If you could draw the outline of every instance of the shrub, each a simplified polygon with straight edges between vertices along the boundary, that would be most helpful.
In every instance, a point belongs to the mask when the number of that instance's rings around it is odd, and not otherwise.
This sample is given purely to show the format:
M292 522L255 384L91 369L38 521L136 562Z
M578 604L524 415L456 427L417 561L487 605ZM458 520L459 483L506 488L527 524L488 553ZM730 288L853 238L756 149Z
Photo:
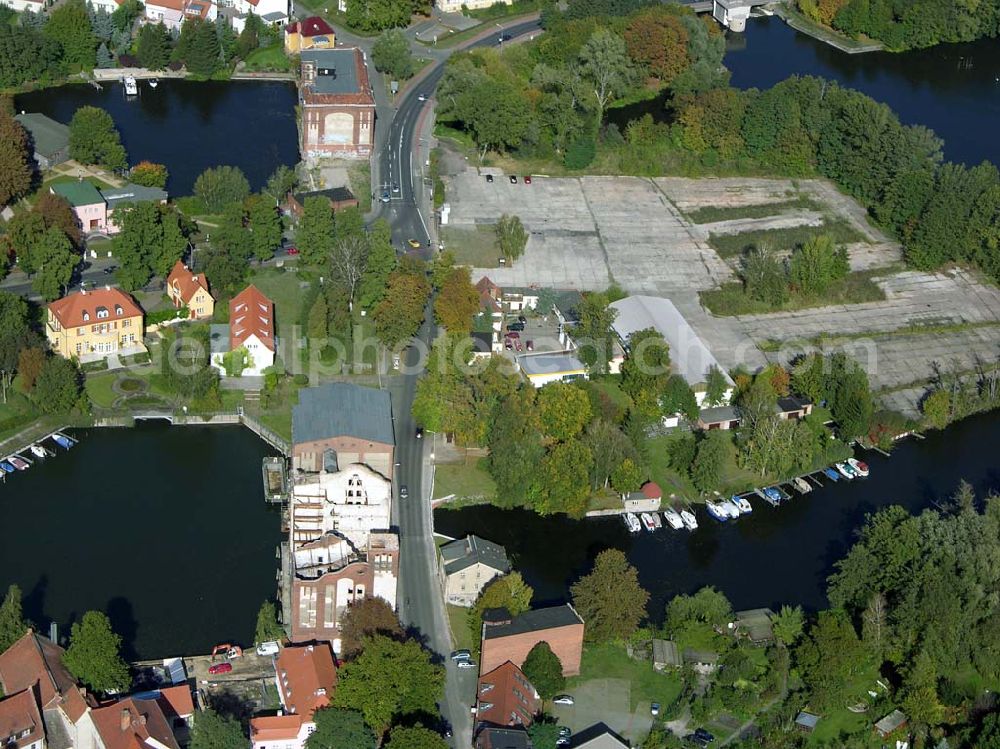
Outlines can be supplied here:
M565 164L568 169L582 169L590 165L594 160L596 153L596 146L593 139L589 134L578 138L568 147L565 156Z

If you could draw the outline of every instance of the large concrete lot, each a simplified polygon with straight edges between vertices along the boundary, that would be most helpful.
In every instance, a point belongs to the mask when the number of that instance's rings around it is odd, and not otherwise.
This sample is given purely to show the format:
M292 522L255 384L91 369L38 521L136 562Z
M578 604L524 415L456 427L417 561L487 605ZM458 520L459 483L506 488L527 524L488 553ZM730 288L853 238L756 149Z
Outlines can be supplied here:
M868 223L864 209L823 180L707 179L606 177L534 178L531 185L512 184L502 176L489 183L471 167L451 177L448 192L451 226L469 227L493 224L502 213L518 215L531 234L524 256L511 267L475 269L473 278L488 274L497 284L601 290L614 282L629 292L670 297L727 369L740 364L754 370L769 361L788 361L821 336L844 336L843 348L868 368L874 389L886 391L887 403L913 414L920 393L919 383L932 377L934 365L969 370L978 359L994 363L1000 356L1000 290L967 272L927 273L900 270L901 247ZM834 216L852 226L865 240L849 246L852 268L885 272L876 279L887 295L884 301L742 317L715 317L701 307L697 292L735 279L734 269L708 243L709 235L816 224L825 216ZM807 198L811 206L791 209L776 205L774 215L696 224L685 215L707 206L729 208L785 204L797 198Z

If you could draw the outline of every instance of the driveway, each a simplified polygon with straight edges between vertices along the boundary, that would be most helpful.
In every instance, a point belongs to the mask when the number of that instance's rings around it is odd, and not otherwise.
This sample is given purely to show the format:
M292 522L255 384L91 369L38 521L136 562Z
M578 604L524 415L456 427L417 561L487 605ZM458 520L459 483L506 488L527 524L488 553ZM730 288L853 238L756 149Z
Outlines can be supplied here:
M593 679L571 690L575 701L573 706L553 705L552 714L563 724L569 726L573 732L577 733L598 722L602 722L621 735L638 742L647 735L652 725L649 702L639 702L634 712L630 708L631 698L629 681L621 679Z

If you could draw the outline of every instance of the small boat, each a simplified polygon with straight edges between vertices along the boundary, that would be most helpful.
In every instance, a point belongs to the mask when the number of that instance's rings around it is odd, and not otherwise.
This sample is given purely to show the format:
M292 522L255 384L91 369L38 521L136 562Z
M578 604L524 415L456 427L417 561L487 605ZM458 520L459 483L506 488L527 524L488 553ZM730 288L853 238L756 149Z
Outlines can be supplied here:
M727 522L730 518L729 512L712 500L706 500L705 505L708 512L714 519L720 522Z
M766 497L768 497L771 502L776 505L780 503L785 498L777 487L767 487L763 490Z
M50 454L44 447L36 443L31 445L29 449L36 457L43 458L48 457Z
M148 81L150 88L155 89L158 85L158 79L154 78L153 78Z
M5 473L14 473L16 470L12 464L6 461L0 461L0 471L3 471Z
M669 526L674 529L681 529L684 525L683 521L680 514L672 508L669 508L664 511L664 519Z
M662 522L659 516L659 513L655 512L650 513L653 523L654 527L657 531L662 528Z
M839 462L834 464L836 469L840 474L840 475L849 480L855 477L853 470L849 468L844 462Z
M856 459L852 457L848 459L847 464L851 468L861 477L868 477L870 473L869 466L864 462Z
M639 520L634 513L629 512L623 516L626 526L630 533L637 533L641 531L641 525Z
M645 512L641 514L642 524L648 532L653 532L656 528L651 513Z
M7 458L8 462L9 462L18 470L23 471L28 469L31 465L26 460L21 457L17 455L12 455Z
M755 493L762 499L773 506L778 506L780 503L780 496L774 493L769 493L764 489L756 489Z
M137 82L134 76L129 75L124 78L123 81L126 96L134 96L138 94L138 87Z
M680 516L684 527L691 531L695 530L699 527L695 515L690 511L685 509L680 512Z
M823 469L823 474L832 481L835 482L840 480L840 476L837 471L829 467Z
M52 436L53 441L61 447L68 450L76 443L73 440L59 433L54 433Z
M753 509L751 504L747 498L743 496L734 495L730 500L735 503L741 514L748 514L752 513Z
M791 482L793 487L801 494L807 494L812 491L812 487L806 480L801 477L796 477Z

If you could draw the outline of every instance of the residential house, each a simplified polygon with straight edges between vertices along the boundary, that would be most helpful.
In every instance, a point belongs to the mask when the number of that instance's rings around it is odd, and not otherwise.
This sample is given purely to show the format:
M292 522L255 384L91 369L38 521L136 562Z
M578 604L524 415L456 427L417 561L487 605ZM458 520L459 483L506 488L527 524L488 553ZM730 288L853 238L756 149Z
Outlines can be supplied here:
M579 379L588 379L588 368L577 357L567 352L554 352L519 356L517 360L518 366L529 382L536 388L540 388L551 382L569 382Z
M297 471L318 472L327 467L363 463L387 478L392 475L394 448L394 434L390 392L347 383L330 383L321 386L300 390L298 403L292 409L292 467Z
M157 700L153 699L148 700L128 697L111 704L94 709L92 714L96 732L95 749L180 749L171 727Z
M251 15L256 15L268 25L273 26L280 26L287 23L290 15L290 7L289 0L218 0L219 13L227 18L234 29L238 33L244 29L247 18Z
M474 741L474 749L533 749L533 744L525 728L521 727L507 728L488 726L479 731L476 735Z
M76 683L63 664L64 649L29 629L24 635L0 655L0 695L6 695L0 702L0 735L6 742L15 732L19 737L14 740L20 749L65 749L69 747L90 747L96 743L95 730L91 709L96 705ZM39 738L38 731L43 731L44 738Z
M33 157L41 171L45 171L69 159L69 127L40 113L22 113L15 116L16 120L23 126L30 136ZM35 5L32 1L28 5Z
M111 235L119 233L120 229L114 218L116 212L140 202L154 202L165 204L169 195L164 190L131 184L127 184L120 188L98 188L90 182L82 179L74 182L56 183L49 188L51 192L64 198L71 206L75 214L79 225L85 234L93 233Z
M93 5L95 10L102 9L109 13L113 13L119 6L122 0L89 0L89 4Z
M169 29L179 29L185 19L198 18L210 22L215 22L218 14L218 6L211 0L146 0L145 5L145 12L144 16L147 22L156 23L162 22Z
M489 8L496 4L502 3L508 5L512 4L514 0L436 0L435 5L441 12L446 12L462 13L464 9L475 10Z
M290 213L298 219L303 215L305 200L311 197L323 197L329 200L331 210L335 212L358 206L358 200L348 188L343 187L290 194L287 199L287 207Z
M530 726L537 715L541 712L542 704L540 696L520 668L510 661L506 661L495 669L481 674L478 681L475 715L476 728L491 726Z
M564 605L531 610L513 617L504 610L489 610L484 617L481 648L480 673L488 673L508 660L521 667L530 650L540 642L546 642L560 660L565 676L579 675L584 633L584 622L570 604Z
M28 10L35 12L41 12L45 6L44 0L5 0L4 4L19 13Z
M301 21L297 21L286 26L284 42L286 54L299 54L306 51L325 49L333 49L335 45L335 33L332 27L322 18L318 16L311 16Z
M158 690L159 696L155 698L165 718L171 726L174 734L180 744L185 747L189 742L190 730L193 726L195 710L191 688L186 682L169 687L162 687Z
M343 536L356 548L366 548L371 530L387 530L391 524L391 482L361 462L343 466L342 470L303 475L293 486L289 509L293 548L316 540L333 530Z
M324 156L368 158L373 150L375 123L375 103L369 82L365 58L360 48L316 49L301 52L301 69L300 102L302 113L302 153L313 159Z
M80 290L51 303L47 306L46 336L53 351L66 358L76 357L81 363L102 359L112 354L127 355L146 352L143 342L143 311L132 297L120 289L107 286L103 289Z
M440 547L441 558L439 568L446 599L449 604L472 607L485 587L493 578L509 573L511 568L504 547L473 535L450 542Z
M660 297L633 295L609 304L617 313L612 328L624 347L628 348L630 336L634 333L651 328L657 331L669 345L671 365L675 372L682 376L694 392L699 406L728 405L732 396L733 384L731 379L702 340L670 300ZM725 379L727 385L720 404L706 403L707 374L713 367L718 368Z
M495 354L501 354L503 351L503 345L500 341L499 333L492 331L488 332L482 331L473 331L470 335L470 361L476 361L482 359L489 359Z
M483 276L475 285L476 290L479 295L481 314L488 315L491 329L497 333L502 332L504 313L502 303L502 291L488 276Z
M300 647L284 647L275 661L275 680L284 715L252 718L250 722L250 735L253 749L303 749L307 738L315 729L314 714L316 710L331 705L337 681L337 673L333 655L328 645L319 644Z
M573 749L629 749L630 745L626 740L612 730L602 721L574 734L572 743Z
M204 274L194 273L178 259L168 275L166 281L166 288L167 294L176 308L186 307L189 311L189 318L194 319L210 319L214 313L214 298L210 292L208 281Z
M165 205L168 198L168 193L160 188L150 187L129 183L119 188L101 188L99 191L106 204L107 210L107 233L112 235L120 232L120 226L114 217L129 207L144 202L152 202Z
M662 491L657 483L649 481L645 483L639 491L630 493L622 496L624 510L631 512L654 512L660 509L662 497Z
M814 404L807 399L791 396L777 398L776 409L778 414L781 419L788 420L799 420L811 414L813 410Z
M237 376L262 376L265 370L274 364L277 347L274 318L274 303L254 286L250 285L234 297L229 304L229 325L211 326L211 362L221 373L226 374L226 357L234 352L244 351L244 366Z

